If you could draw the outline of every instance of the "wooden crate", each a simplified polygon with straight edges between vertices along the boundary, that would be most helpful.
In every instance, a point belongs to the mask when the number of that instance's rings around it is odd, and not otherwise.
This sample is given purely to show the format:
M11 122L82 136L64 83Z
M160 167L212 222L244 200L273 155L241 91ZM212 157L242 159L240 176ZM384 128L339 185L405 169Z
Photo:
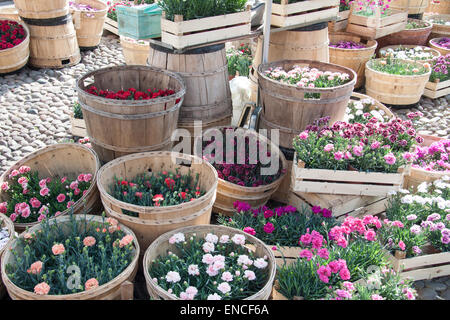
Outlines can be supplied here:
M432 99L434 99L446 96L446 95L450 94L450 80L446 80L448 81L434 83L436 82L427 82L425 86L424 94L423 95Z
M337 16L339 12L339 0L308 0L290 4L289 5L288 0L281 0L281 4L272 3L271 25L278 27L287 27L305 23L314 24L319 20L323 20L329 18L330 20Z
M429 279L450 275L450 252L432 253L433 251L432 247L428 246L423 249L424 252L431 252L428 254L410 258L403 258L397 257L386 251L385 254L387 258L391 261L393 268L396 272L400 272L401 278L412 277L415 281Z
M347 27L348 23L348 19L350 12L350 10L346 10L338 13L338 17L336 21L332 21L328 23L328 28L329 32L334 32L345 31Z
M277 266L280 267L284 265L283 255L286 261L286 265L289 265L295 262L298 257L299 259L299 254L302 249L303 248L297 247L292 247L284 246L278 247L277 245L277 249L276 251L272 249L275 246L271 245L266 245L266 247L274 253L275 258Z
M76 119L72 114L70 119L71 123L71 131L70 131L73 136L79 137L83 137L83 138L88 136L84 119Z
M348 24L346 30L348 32L360 35L362 37L369 39L375 39L397 32L402 31L406 26L408 16L407 11L393 10L389 9L391 13L389 16L381 17L381 12L379 7L376 8L376 14L370 17L358 15L353 13L356 4L352 4L348 20Z
M291 177L292 179L291 185L294 192L330 194L366 196L387 196L390 191L401 189L404 179L404 175L410 171L408 166L406 170L400 167L398 173L363 172L346 170L304 169L305 164L300 159L298 162L295 155L293 164L293 168Z
M161 20L161 26L162 42L170 45L177 49L182 49L191 46L203 44L207 44L212 42L225 40L250 34L251 30L251 7L248 5L246 10L241 12L223 15L183 21L183 15L176 15L174 19L176 21L171 21L165 18L165 13L163 12Z
M116 35L119 35L118 26L118 22L113 20L110 18L106 17L105 20L104 29Z

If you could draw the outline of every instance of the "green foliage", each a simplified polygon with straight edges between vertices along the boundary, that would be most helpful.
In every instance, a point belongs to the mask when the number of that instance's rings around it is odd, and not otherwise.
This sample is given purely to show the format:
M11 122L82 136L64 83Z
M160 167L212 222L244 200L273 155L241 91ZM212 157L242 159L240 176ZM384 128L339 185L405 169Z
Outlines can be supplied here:
M238 72L239 76L243 76L248 77L249 75L249 70L252 64L253 59L251 53L251 51L248 45L241 44L237 49L234 48L227 50L228 72L230 76L235 76Z
M73 108L74 118L77 119L83 119L83 115L82 111L81 106L77 101L75 104L74 102Z
M376 71L389 74L398 75L421 75L426 73L430 71L430 68L416 62L416 63L410 61L397 59L393 59L389 57L383 59L376 59L368 61L368 67Z

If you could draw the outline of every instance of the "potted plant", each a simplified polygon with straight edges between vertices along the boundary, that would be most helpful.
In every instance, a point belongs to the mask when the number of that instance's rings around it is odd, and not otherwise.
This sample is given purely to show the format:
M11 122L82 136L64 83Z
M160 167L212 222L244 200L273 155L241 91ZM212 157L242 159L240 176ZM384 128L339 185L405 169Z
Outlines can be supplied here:
M98 299L121 299L121 285L128 280L133 280L137 270L139 247L133 232L113 219L108 219L98 216L70 214L56 219L45 219L42 223L27 230L9 245L1 262L2 277L11 298L15 300L75 300Z
M344 119L345 122L354 123L361 123L365 124L369 122L372 117L374 117L380 122L388 122L395 117L391 110L379 102L368 96L358 93L354 92L349 102Z
M411 60L423 63L427 63L430 64L433 59L440 56L439 51L424 46L406 45L394 45L381 48L378 55L382 58L390 57L393 59Z
M351 124L340 121L328 126L328 118L318 120L293 140L295 155L292 174L293 183L292 188L294 192L307 192L337 194L380 196L386 196L390 190L399 190L403 183L404 176L408 169L408 161L402 156L407 152L418 142L424 141L411 127L411 121L403 121L399 119L393 119L386 123L380 122L373 116L367 124L356 123Z
M249 46L245 44L241 44L237 49L233 47L227 50L226 54L227 58L228 68L229 80L233 79L236 76L242 76L249 77L250 67L251 69L253 59L251 50Z
M430 40L429 43L430 47L435 49L440 52L442 56L445 56L450 53L450 38L448 37L444 37L440 38L435 38Z
M30 35L28 27L22 22L14 20L9 20L0 18L0 34L1 38L0 45L0 74L6 74L20 69L26 65L29 57L29 47Z
M366 63L366 93L370 96L378 100L383 103L394 105L409 105L417 103L424 91L426 82L427 82L431 73L431 69L428 63L423 64L419 62L409 60L395 59L390 57L386 58L372 59ZM386 82L393 85L385 86Z
M107 3L108 7L107 16L105 19L105 23L104 28L109 31L116 35L119 35L118 28L117 7L120 6L124 6L131 7L133 3L129 1L124 1L114 2L108 1Z
M221 0L194 0L190 1L164 0L157 2L163 11L161 23L162 42L170 45L177 49L182 49L188 47L245 35L250 34L251 24L251 7L246 5L246 0L233 0L229 1Z
M103 31L105 21L108 11L108 6L104 2L96 0L77 0L73 1L69 1L70 11L72 15L74 24L76 31L78 45L82 48L93 48L99 45Z
M144 273L147 284L147 288L152 298L168 300L267 300L270 296L276 270L274 255L260 240L242 231L222 226L208 225L181 228L164 234L154 241L147 250L144 257Z
M432 30L429 39L443 37L447 36L447 38L450 34L450 13L448 14L432 15L425 18L428 22L432 24Z
M71 134L74 136L81 137L85 137L87 136L86 125L84 121L81 107L79 103L75 102L73 105L72 111L70 119L71 123Z
M450 75L448 71L447 71L450 66L450 54L433 59L431 66L432 71L429 80L426 84L425 88L424 95L430 98L434 99L445 96L450 93Z
M123 53L125 60L126 65L147 65L147 60L149 56L150 45L149 41L143 40L137 40L124 36L120 36L120 41Z

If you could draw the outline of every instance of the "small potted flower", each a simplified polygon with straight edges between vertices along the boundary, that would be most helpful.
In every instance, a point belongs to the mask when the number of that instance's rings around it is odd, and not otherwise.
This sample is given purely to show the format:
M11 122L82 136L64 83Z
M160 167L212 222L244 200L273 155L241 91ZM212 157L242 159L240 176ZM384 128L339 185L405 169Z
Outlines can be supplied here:
M99 216L70 214L53 220L48 220L27 230L9 245L1 262L1 273L10 297L15 300L76 300L99 299L120 299L121 293L121 285L127 280L133 280L137 270L139 247L133 232L113 219L108 219Z
M0 43L0 74L7 74L19 70L27 64L29 56L29 49L30 35L28 27L22 22L14 20L8 20L0 17L0 34L1 38Z
M132 38L120 35L120 41L123 53L125 60L126 65L147 65L147 61L149 54L150 46L150 42L146 40L136 40Z
M383 103L401 107L415 104L419 101L424 91L426 82L427 82L431 73L431 69L428 63L422 63L410 60L394 59L390 57L385 58L373 59L366 63L366 93L370 96ZM392 85L386 86L385 83L389 83Z
M386 36L378 39L379 44L379 48L390 45L412 45L425 46L430 35L432 28L431 22L416 19L408 18L407 23L404 29L400 31ZM391 6L392 8L392 1Z
M450 70L450 52L449 54L433 59L431 66L431 74L429 80L426 84L425 88L424 95L430 98L434 99L445 96L450 93L450 72L447 70Z
M440 15L432 15L424 18L424 19L432 24L432 30L429 39L436 38L450 35L450 14L442 14Z
M445 56L450 53L450 38L448 37L443 37L439 38L435 38L430 40L429 43L430 47L435 49L440 52L442 56Z
M76 31L78 45L82 48L86 48L88 49L97 47L101 40L105 19L108 13L108 7L105 2L97 0L77 0L75 1L69 1L70 10Z
M197 226L181 228L164 234L154 241L147 250L144 257L144 274L147 284L147 288L152 298L170 300L267 300L270 296L276 271L275 260L272 252L259 240L253 236L240 230L222 226L210 225Z
M286 260L296 259L298 255L298 249L300 236L304 234L309 230L316 230L325 237L330 228L337 224L336 220L333 216L331 210L317 206L310 208L304 206L298 209L292 206L279 207L272 209L265 206L256 209L252 209L250 205L244 202L236 202L234 205L236 212L232 217L219 216L218 220L219 224L241 230L260 239L266 244L268 248L273 250L276 258L277 265L281 266Z
M73 105L70 121L71 121L71 133L73 136L80 137L85 137L87 136L86 125L84 121L83 116L82 110L80 104L76 101Z
M356 123L336 122L332 125L327 125L329 118L320 119L294 139L295 155L292 174L293 183L292 188L295 192L308 192L332 194L364 195L373 196L386 196L390 190L398 190L402 186L405 173L409 167L409 162L404 156L415 144L423 141L423 137L417 136L410 120L405 121L395 118L386 123L380 122L372 116L367 124Z
M381 58L391 57L393 59L411 60L423 63L431 63L433 59L439 57L440 55L439 51L424 46L406 45L394 45L390 46L387 46L380 49L379 54Z
M354 92L349 102L346 112L346 114L343 121L351 123L361 123L365 124L369 122L372 117L374 117L380 122L388 122L395 117L391 110L379 102L372 98L368 96L358 93Z
M214 204L214 212L226 215L232 215L235 211L233 205L236 201L248 202L252 207L256 208L265 204L280 185L286 173L287 163L283 154L276 145L262 135L254 131L235 127L218 127L204 131L202 144L203 157L212 164L217 171L219 180L216 200Z
M241 44L237 49L233 47L227 50L226 53L228 66L229 80L231 80L237 76L242 76L249 77L249 72L253 61L252 54L251 50L249 46L245 44Z

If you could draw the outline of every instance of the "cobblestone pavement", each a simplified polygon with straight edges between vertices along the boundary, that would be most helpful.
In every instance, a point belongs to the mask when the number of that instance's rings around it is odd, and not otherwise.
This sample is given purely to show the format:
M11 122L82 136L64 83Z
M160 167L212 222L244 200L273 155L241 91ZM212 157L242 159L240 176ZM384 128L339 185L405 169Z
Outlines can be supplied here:
M3 77L0 81L0 175L16 161L37 149L67 139L73 138L70 133L70 115L73 103L77 100L75 89L76 79L87 72L103 67L123 64L124 60L118 39L114 36L108 36L103 38L101 43L97 49L93 51L82 52L82 62L75 66L58 70L45 69L33 70L27 67L15 74ZM404 118L409 111L422 111L425 116L421 119L419 131L423 134L437 135L443 137L449 137L450 131L450 109L448 105L450 96L434 100L423 98L416 108L410 109L393 110L399 115ZM450 300L450 277L443 277L432 280L418 281L415 284L421 299L443 299Z

